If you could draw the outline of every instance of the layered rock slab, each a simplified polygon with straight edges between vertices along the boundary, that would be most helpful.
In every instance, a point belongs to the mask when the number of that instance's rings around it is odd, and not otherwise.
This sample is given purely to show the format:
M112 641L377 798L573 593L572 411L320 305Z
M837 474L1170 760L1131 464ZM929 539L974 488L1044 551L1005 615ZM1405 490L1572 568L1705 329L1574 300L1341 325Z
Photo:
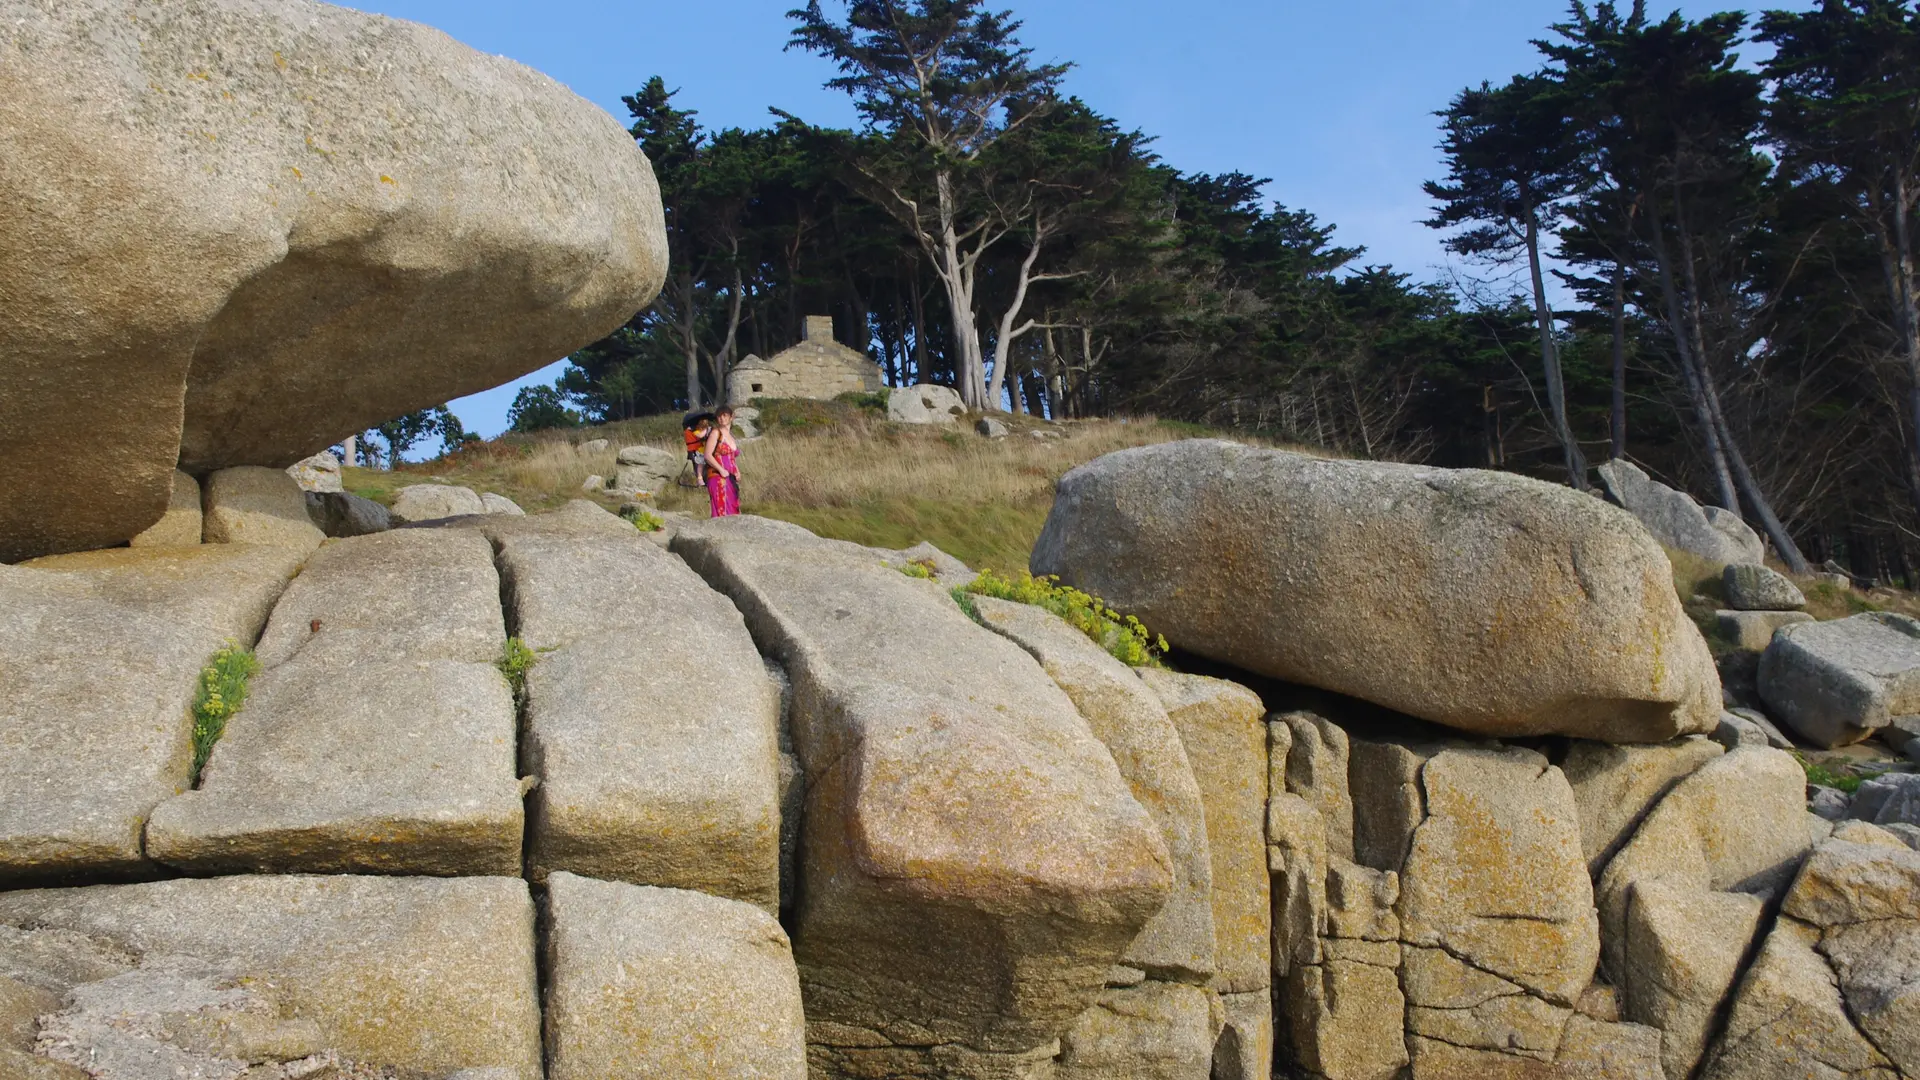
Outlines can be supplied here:
M901 575L861 548L819 540L801 529L750 518L729 518L680 531L673 549L740 606L761 649L784 664L792 682L794 743L809 779L802 846L807 855L792 922L816 1064L827 1075L1009 1075L1052 1058L1056 1039L1098 998L1116 961L1169 897L1172 862L1155 825L1070 700L1024 650L971 621L939 587Z
M536 876L558 869L610 880L706 892L778 910L780 839L780 690L769 677L738 610L684 564L602 510L594 510L624 530L586 535L547 529L539 516L493 530L518 635L541 656L528 675L524 767L542 779L530 801L529 865Z
M543 947L547 985L545 1028L549 1080L806 1080L807 1062L799 980L787 935L773 917L751 905L691 891L629 885L554 872L547 879Z
M152 809L187 786L191 764L191 708L204 664L227 641L251 646L300 559L288 550L224 545L186 548L149 547L57 557L0 569L0 663L8 673L0 682L0 853L0 885L65 877L141 873L151 868L142 851L141 832Z
M194 871L240 871L443 874L515 874L520 870L523 815L516 764L516 718L511 689L493 665L506 638L491 547L481 536L461 532L407 530L336 541L314 556L277 607L257 652L266 669L254 679L246 705L228 723L203 772L201 787L163 803L147 827L147 851L154 860Z
M1787 625L1777 630L1761 659L1757 686L1772 715L1776 715L1802 737L1819 746L1831 748L1860 741L1891 722L1894 717L1920 712L1920 620L1894 613L1872 612L1841 620Z
M1189 440L1109 454L1067 474L1031 561L1035 574L1055 574L1145 621L1185 649L1258 673L1348 694L1464 731L1494 736L1559 734L1617 742L1649 742L1712 729L1721 707L1718 677L1704 642L1677 602L1665 554L1630 516L1578 492L1509 474L1322 459L1207 440Z
M1096 1004L1081 1016L1061 1040L1062 1050L1054 1065L1053 1080L1211 1080L1216 1035L1220 1028L1214 996L1195 986L1148 981L1138 985L1112 988L1103 993Z
M308 1024L307 1035L345 1059L410 1075L444 1076L469 1069L504 1080L541 1080L540 1016L534 957L534 910L525 882L509 878L422 879L337 876L242 876L0 894L0 954L9 969L57 986L63 994L129 976L149 978L183 970L207 976L218 986L252 988L272 996L281 1019Z
M0 282L13 314L0 345L10 361L0 376L0 560L108 546L133 536L162 517L176 463L195 475L234 465L284 466L370 425L514 378L605 334L653 297L664 275L667 244L652 170L619 122L542 75L421 26L302 0L243 0L186 7L121 0L60 3L8 0L0 23L0 201L37 210L0 222L0 247L17 257ZM115 418L82 442L68 439L77 407Z
M1782 918L1741 980L1721 1040L1700 1076L1708 1080L1899 1080L1890 1060L1853 1026L1833 973L1816 950L1820 931L1790 918Z
M1920 1075L1920 854L1889 832L1860 823L1845 824L1809 858L1783 903L1783 925L1797 919L1807 930L1801 939L1813 945L1826 961L1852 1024L1904 1076Z
M1121 962L1161 980L1205 984L1216 972L1215 882L1209 835L1209 816L1186 747L1161 698L1134 672L1057 616L1037 607L982 596L972 599L982 623L1028 650L1063 690L1113 757L1135 800L1154 818L1173 861L1173 887L1169 899L1128 948ZM1260 943L1260 968L1267 968L1265 942Z
M1725 751L1718 743L1703 739L1685 739L1654 745L1619 745L1581 741L1572 745L1561 767L1573 791L1580 826L1582 846L1591 875L1597 879L1619 848L1626 843L1649 811L1677 784Z
M1805 773L1788 753L1764 748L1738 748L1712 760L1674 787L1652 810L1602 874L1597 891L1607 973L1622 990L1624 1018L1663 1030L1663 1064L1670 1078L1689 1075L1703 1057L1714 1018L1721 1011L1760 924L1766 899L1780 895L1811 844L1804 801Z
M1599 956L1599 935L1573 791L1562 773L1530 750L1508 749L1444 750L1426 762L1420 774L1428 815L1414 832L1401 880L1398 909L1406 942L1436 948L1555 1006L1570 1007L1592 979Z
M1212 901L1218 971L1212 985L1224 995L1266 991L1271 985L1272 899L1267 857L1266 824L1269 779L1265 709L1260 699L1246 688L1225 680L1145 668L1139 674L1165 707L1192 763L1205 809L1208 851L1212 866Z

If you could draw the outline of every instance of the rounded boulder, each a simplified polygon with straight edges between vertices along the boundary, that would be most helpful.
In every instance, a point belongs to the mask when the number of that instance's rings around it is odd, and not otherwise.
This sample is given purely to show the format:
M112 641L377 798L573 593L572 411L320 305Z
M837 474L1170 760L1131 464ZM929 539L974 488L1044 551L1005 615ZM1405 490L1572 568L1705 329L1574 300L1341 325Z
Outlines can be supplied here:
M155 523L166 509L175 465L196 476L238 465L283 468L369 426L519 377L605 335L653 298L664 276L666 249L659 191L649 163L616 119L535 70L473 50L428 27L304 0L216 0L188 5L120 0L0 0L0 202L12 209L0 217L0 298L0 561L118 544Z
M1143 621L1182 649L1259 674L1347 694L1462 731L1498 737L1559 734L1611 742L1654 742L1713 729L1721 712L1718 677L1706 644L1679 605L1665 554L1633 517L1586 494L1511 474L1317 458L1211 440L1190 440L1112 453L1066 474L1031 561L1034 574L1053 574Z

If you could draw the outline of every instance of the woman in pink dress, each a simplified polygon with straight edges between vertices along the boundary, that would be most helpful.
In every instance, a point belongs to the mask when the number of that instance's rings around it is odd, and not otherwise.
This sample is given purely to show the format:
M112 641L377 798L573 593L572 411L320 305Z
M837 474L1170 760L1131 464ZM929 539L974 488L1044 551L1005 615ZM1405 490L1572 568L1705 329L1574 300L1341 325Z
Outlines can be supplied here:
M705 446L705 455L708 465L706 482L710 497L711 517L738 515L740 510L737 464L739 449L732 433L733 408L724 406L715 412L715 428L708 434Z

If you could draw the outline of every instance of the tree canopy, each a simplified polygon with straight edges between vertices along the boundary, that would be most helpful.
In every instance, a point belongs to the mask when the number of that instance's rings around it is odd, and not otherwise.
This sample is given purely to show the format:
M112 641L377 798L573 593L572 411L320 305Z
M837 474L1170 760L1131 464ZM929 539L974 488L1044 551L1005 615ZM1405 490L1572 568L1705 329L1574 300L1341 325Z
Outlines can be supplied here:
M1751 521L1796 566L1838 557L1860 575L1910 579L1920 524L1920 320L1913 231L1920 172L1920 4L1895 0L1822 0L1812 11L1651 17L1644 3L1577 2L1538 40L1538 66L1435 103L1443 172L1427 185L1433 225L1463 262L1447 283L1421 282L1337 241L1336 225L1274 199L1268 181L1244 173L1190 174L1156 155L1153 141L1067 93L1068 58L1039 58L1021 42L1019 19L973 0L816 0L790 13L793 47L825 58L861 117L856 130L824 128L777 108L763 128L709 130L661 79L642 77L626 106L662 184L672 252L667 288L622 330L576 355L551 404L600 421L714 401L738 360L796 343L808 313L832 313L839 340L870 352L892 384L945 383L977 409L1025 411L1056 418L1146 412L1369 457L1516 470L1586 486L1592 460L1620 456ZM1758 67L1740 58L1754 41L1773 51Z

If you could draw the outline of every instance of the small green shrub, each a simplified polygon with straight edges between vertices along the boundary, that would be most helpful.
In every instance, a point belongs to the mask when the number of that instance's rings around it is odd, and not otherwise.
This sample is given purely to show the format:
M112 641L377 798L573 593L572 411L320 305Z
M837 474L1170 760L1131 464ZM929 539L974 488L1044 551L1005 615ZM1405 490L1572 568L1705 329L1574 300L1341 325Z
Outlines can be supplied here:
M901 573L909 577L924 580L932 580L936 577L934 565L931 560L921 559L910 561L898 568Z
M524 702L527 672L538 662L539 655L519 637L511 637L504 643L501 656L495 665L509 683L516 702Z
M1837 789L1848 794L1857 792L1863 781L1862 777L1849 772L1837 771L1821 763L1810 760L1796 751L1794 755L1799 761L1807 777L1807 782L1812 785Z
M978 610L972 596L968 591L968 587L958 586L950 589L950 595L956 603L968 617L976 621L980 618Z
M201 774L214 746L222 736L229 719L240 711L246 699L249 679L260 670L259 662L251 651L230 641L212 655L202 673L193 705L193 716L191 781L195 788L199 785Z
M966 588L966 592L1040 607L1060 617L1128 666L1158 666L1169 645L1164 637L1151 634L1138 618L1113 611L1099 598L1074 588L1059 584L1057 577L1035 578L1023 570L1016 578L1002 578L990 570L983 572Z
M846 392L835 396L834 401L853 406L860 409L886 414L891 389L883 388L876 392Z
M638 506L628 505L619 509L619 516L633 524L641 532L657 532L664 528L664 520L657 515Z

